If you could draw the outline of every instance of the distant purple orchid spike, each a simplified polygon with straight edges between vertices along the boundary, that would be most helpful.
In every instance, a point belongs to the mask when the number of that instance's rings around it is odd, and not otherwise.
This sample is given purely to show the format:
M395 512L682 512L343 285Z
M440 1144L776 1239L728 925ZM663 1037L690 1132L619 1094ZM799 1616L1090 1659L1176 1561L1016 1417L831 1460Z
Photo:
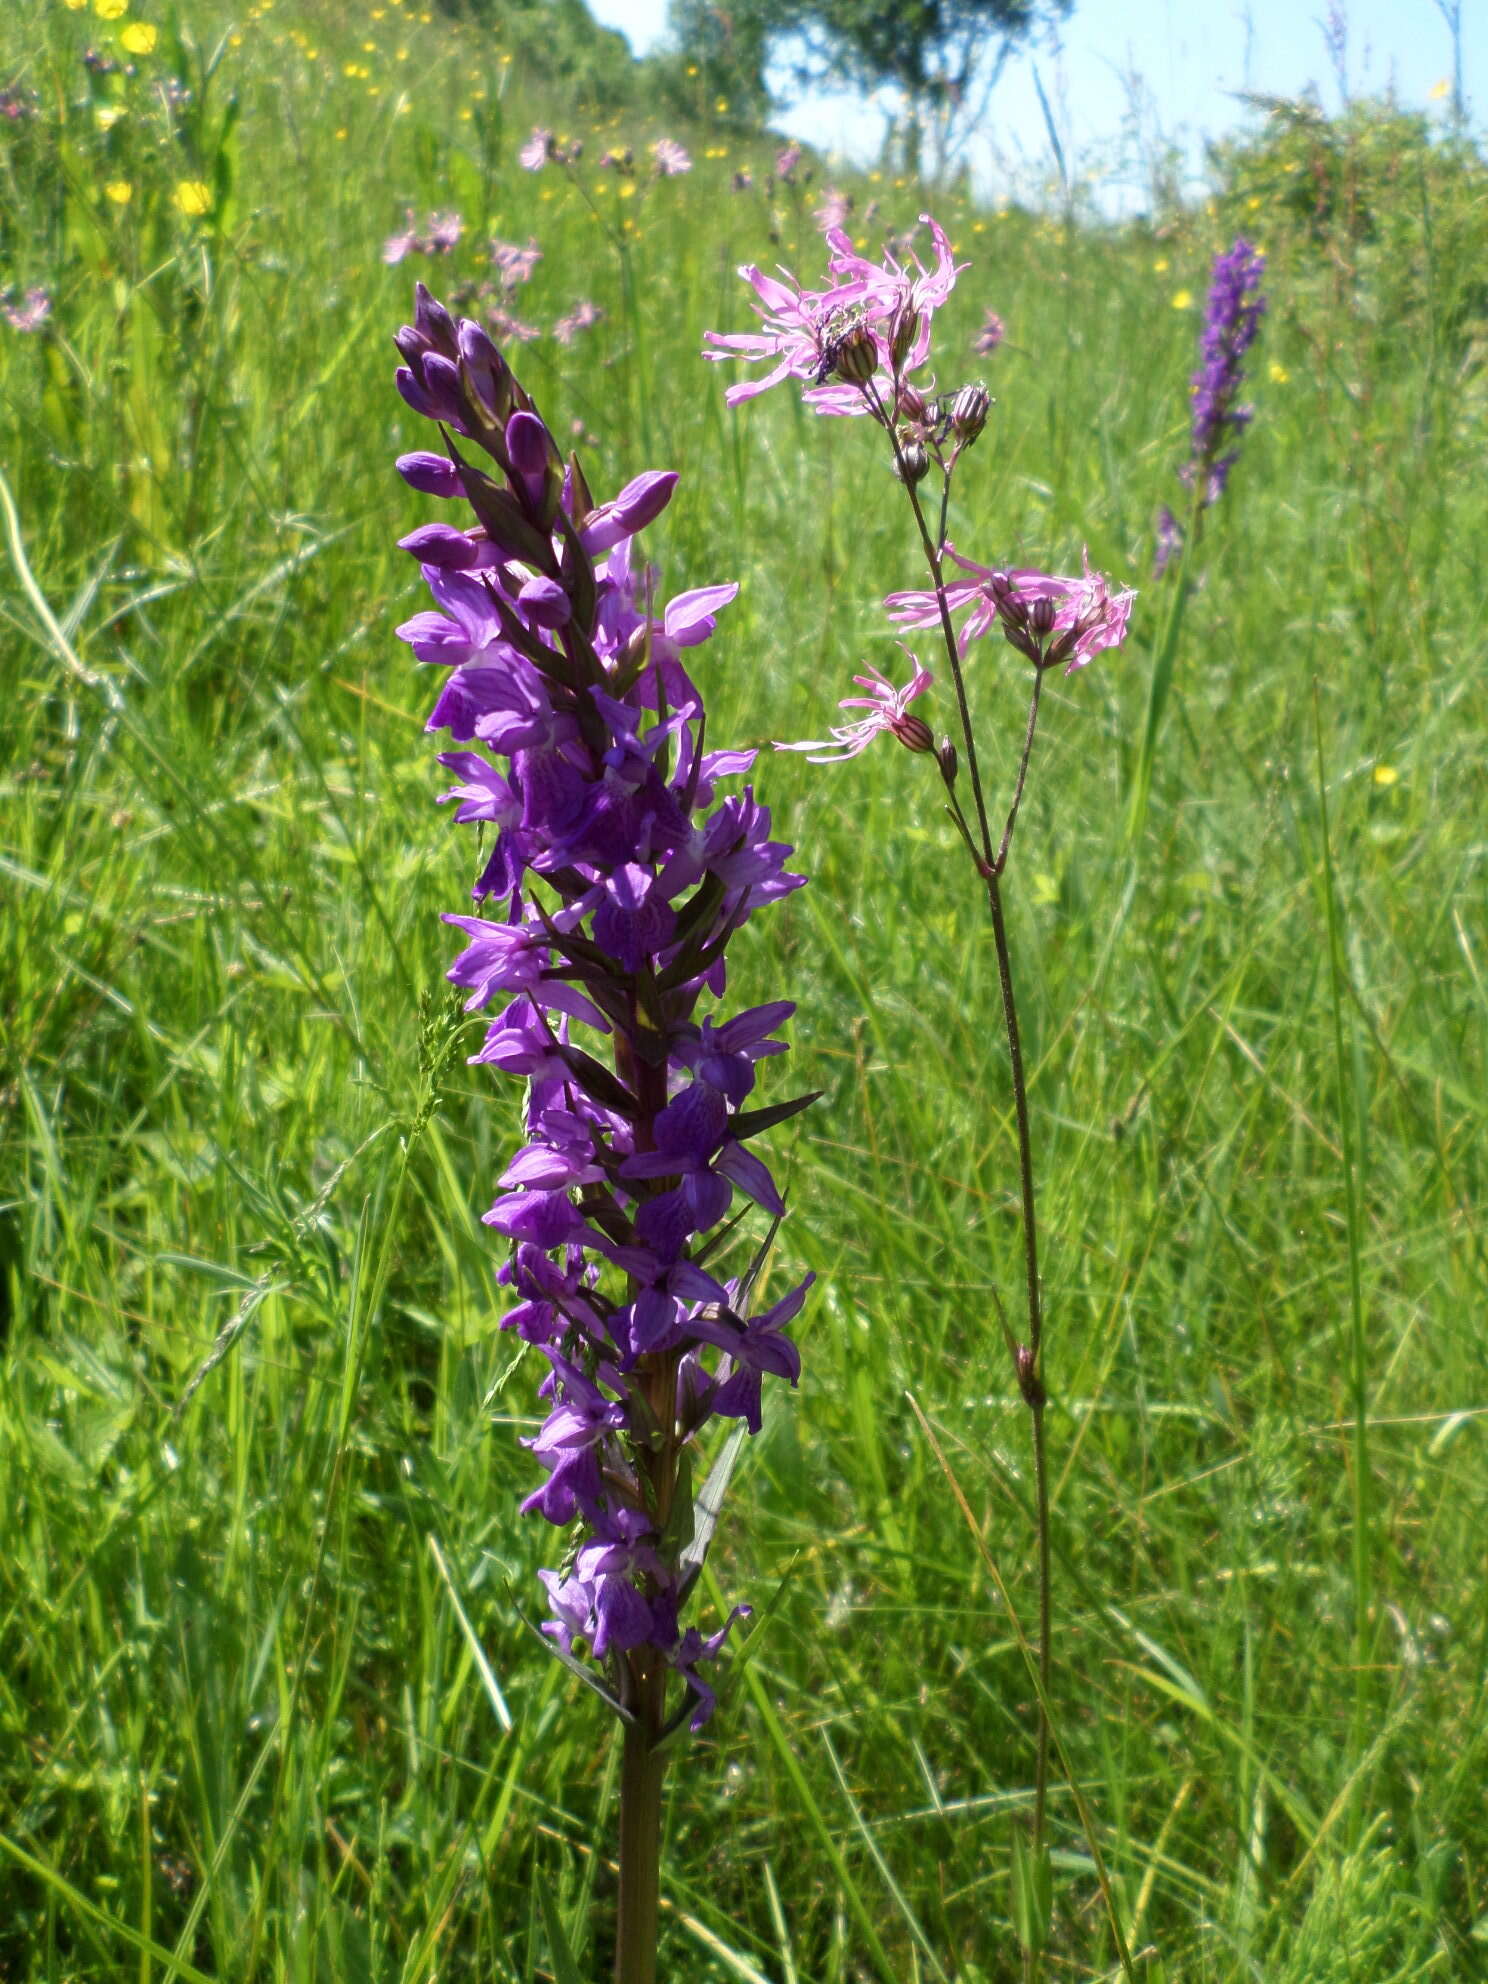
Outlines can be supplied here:
M1241 437L1253 418L1253 407L1237 403L1246 376L1243 360L1256 338L1268 303L1260 288L1265 269L1265 256L1239 238L1228 253L1217 256L1213 264L1200 346L1201 365L1191 378L1191 455L1179 475L1192 491L1200 514L1224 496ZM1183 544L1184 530L1171 510L1165 506L1158 523L1155 569L1161 575Z
M397 333L403 399L461 437L460 457L418 450L397 459L407 484L438 499L467 498L476 526L424 522L400 541L419 560L434 603L397 629L421 663L447 670L428 724L461 747L441 752L457 819L488 835L472 913L446 915L465 940L447 975L489 1024L475 1061L526 1080L525 1141L504 1166L486 1222L511 1242L497 1279L511 1300L503 1321L546 1359L546 1423L529 1445L546 1476L522 1506L557 1526L581 1525L567 1573L545 1572L550 1634L567 1654L586 1648L628 1716L656 1718L656 1673L681 1676L694 1728L712 1712L715 1691L702 1675L742 1607L708 1638L678 1620L696 1566L683 1563L689 1533L673 1507L679 1453L712 1421L731 1417L758 1431L764 1377L797 1381L800 1355L786 1334L811 1277L756 1314L740 1282L721 1282L695 1259L742 1194L777 1219L785 1202L752 1140L809 1100L750 1111L758 1064L785 1051L776 1034L795 1008L780 1000L727 1017L700 1009L725 991L725 947L752 914L801 885L752 790L720 798L718 782L749 772L753 751L702 751L703 701L679 657L706 642L737 587L703 586L658 603L655 575L633 562L633 538L671 502L678 475L650 470L599 504L484 331L449 315L421 288L415 322ZM533 169L562 154L540 130L523 152Z

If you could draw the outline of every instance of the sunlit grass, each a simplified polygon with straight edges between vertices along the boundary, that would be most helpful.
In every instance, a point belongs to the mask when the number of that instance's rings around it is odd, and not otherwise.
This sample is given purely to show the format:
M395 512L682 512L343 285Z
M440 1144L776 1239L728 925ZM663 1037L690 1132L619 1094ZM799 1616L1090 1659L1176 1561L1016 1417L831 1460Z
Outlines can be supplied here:
M517 1520L536 1375L501 1335L485 1207L515 1128L515 1103L462 1064L438 915L468 891L422 720L431 692L391 634L418 590L395 538L429 513L390 469L421 437L389 378L412 279L474 284L491 235L544 249L516 308L543 331L586 296L607 314L568 349L540 336L518 362L560 436L576 421L596 489L666 464L685 482L650 544L673 589L738 576L745 589L707 652L712 741L816 736L860 655L890 656L879 596L918 580L897 492L862 434L774 397L729 415L700 333L748 323L740 261L815 269L814 186L766 190L773 145L688 129L695 171L622 201L595 156L664 131L659 114L564 114L505 50L403 7L252 6L238 17L135 7L160 33L131 76L84 69L87 42L123 61L120 18L25 1L0 24L0 74L36 96L0 151L5 280L53 293L41 331L0 330L0 456L14 509L0 599L9 665L0 952L3 1315L0 1966L16 1980L544 1977L546 1894L587 1962L608 1906L612 1731L516 1619L549 1538ZM1317 242L1274 207L1196 214L1160 239L945 203L964 274L936 368L954 385L989 306L1009 339L983 369L999 403L967 471L957 540L972 557L1098 565L1143 587L1134 646L1050 693L1010 888L1045 1217L1063 1722L1134 1943L1169 1984L1472 1977L1488 1912L1483 1689L1485 1035L1482 360L1470 324L1482 211L1420 214L1401 189L1405 266ZM770 1614L723 1712L672 1777L665 1975L810 1984L882 1976L1013 1978L1009 1839L1029 1800L1031 1701L1014 1636L905 1396L932 1421L1023 1620L1033 1605L1025 1433L994 1311L1018 1286L1015 1162L990 950L917 762L883 744L848 767L763 756L755 777L813 884L739 949L737 997L797 997L793 1076L827 1097L775 1144L793 1204L775 1272L817 1268L801 1389L750 1447L717 1553L720 1584ZM1153 523L1186 450L1186 381L1210 255L1243 226L1272 258L1254 429L1206 541L1140 843L1122 839L1163 595L1149 577ZM1073 1805L1056 1798L1057 1975L1102 1978L1114 1964ZM972 671L994 770L1014 768L1023 687L991 645ZM601 225L558 171L520 172L515 151L536 121L583 136ZM467 230L450 256L383 267L385 237L453 206ZM885 175L853 182L855 236L912 224L921 197ZM512 1720L505 1728L448 1597L438 1545ZM1354 1522L1363 1499L1369 1600L1358 1681ZM187 1382L225 1329L225 1354L178 1415ZM1350 1382L1357 1340L1370 1426L1359 1442ZM1382 285L1409 279L1408 316L1381 311ZM1315 697L1334 878L1326 885Z

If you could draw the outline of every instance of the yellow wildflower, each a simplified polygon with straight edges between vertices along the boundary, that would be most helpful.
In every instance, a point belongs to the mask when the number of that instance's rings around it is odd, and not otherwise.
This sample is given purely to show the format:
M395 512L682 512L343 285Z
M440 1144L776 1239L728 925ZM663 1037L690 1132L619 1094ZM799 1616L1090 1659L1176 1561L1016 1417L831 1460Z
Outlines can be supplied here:
M1174 293L1171 299L1171 307L1176 310L1186 310L1192 307L1193 299L1191 291L1185 288Z
M201 217L210 213L213 205L212 189L205 182L198 180L182 180L177 183L174 195L174 203L179 212L189 217Z
M120 35L120 44L125 51L134 55L148 55L155 48L158 37L156 26L142 22L131 22L124 27Z
M113 21L121 19L128 12L128 0L93 0L93 11L98 18L105 21Z
M124 106L113 104L100 104L95 107L94 114L95 122L99 130L106 133L128 114Z
M1372 776L1374 784L1381 787L1389 787L1398 783L1400 775L1395 768L1385 763L1377 763L1373 769Z
M114 180L106 183L104 190L107 198L115 205L124 206L130 202L133 190L131 182L124 180Z
M1289 382L1290 376L1288 369L1274 359L1268 366L1268 377L1273 384L1283 385Z

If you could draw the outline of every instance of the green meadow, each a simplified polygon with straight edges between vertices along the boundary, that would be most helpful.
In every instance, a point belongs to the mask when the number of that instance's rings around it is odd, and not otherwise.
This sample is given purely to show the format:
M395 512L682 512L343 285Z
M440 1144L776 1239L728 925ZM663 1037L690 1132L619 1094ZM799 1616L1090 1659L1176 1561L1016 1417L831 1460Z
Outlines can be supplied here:
M820 1277L797 1328L804 1374L745 1450L699 1600L703 1622L748 1599L719 1714L671 1765L661 1974L699 1984L997 1984L1020 1976L1011 1864L1031 1803L1033 1699L1018 1640L1036 1619L1028 1431L997 1316L1021 1291L1016 1150L992 945L926 763L882 741L848 765L772 755L770 740L822 736L862 659L902 674L880 597L923 581L902 497L865 422L815 420L785 388L731 413L701 334L752 327L741 262L822 271L814 210L829 175L769 185L777 143L707 102L624 82L557 7L479 29L409 5L10 3L0 29L0 283L51 299L34 329L0 320L0 637L6 701L0 851L0 1967L7 1984L574 1984L607 1964L619 1741L606 1713L533 1636L553 1534L515 1509L535 1484L538 1360L498 1330L500 1242L480 1221L519 1129L520 1094L465 1063L483 1036L444 980L473 873L423 721L435 690L392 631L423 603L399 536L436 513L391 467L431 437L391 384L414 278L472 295L494 238L542 249L510 310L542 334L510 348L518 371L603 497L647 466L681 470L678 496L644 541L668 588L742 582L699 666L713 744L762 746L754 781L811 882L737 944L730 1000L800 1003L764 1098L825 1091L770 1141L791 1205L768 1274ZM1007 886L1039 1172L1053 1466L1057 1728L1146 1984L1375 1984L1488 1976L1488 1144L1488 610L1488 172L1380 105L1334 123L1276 122L1223 156L1211 203L1109 225L1078 190L1035 211L874 174L839 178L867 250L932 204L968 267L936 327L940 384L985 376L997 405L959 480L951 535L976 560L1104 570L1140 588L1128 646L1049 688ZM1242 234L1265 249L1270 310L1250 363L1255 422L1198 549L1165 697L1152 691L1175 580L1152 578L1153 526L1188 449L1188 389L1211 257ZM1119 1976L1086 1826L1057 1774L1050 1979ZM1027 706L1023 665L989 640L969 668L990 779L1005 803ZM383 264L384 238L453 209L465 230L450 252ZM578 178L516 165L534 123L585 139ZM693 171L652 181L646 145L685 142ZM604 315L565 346L549 331L583 299ZM971 347L989 307L1008 337L985 361ZM596 158L632 144L635 192Z

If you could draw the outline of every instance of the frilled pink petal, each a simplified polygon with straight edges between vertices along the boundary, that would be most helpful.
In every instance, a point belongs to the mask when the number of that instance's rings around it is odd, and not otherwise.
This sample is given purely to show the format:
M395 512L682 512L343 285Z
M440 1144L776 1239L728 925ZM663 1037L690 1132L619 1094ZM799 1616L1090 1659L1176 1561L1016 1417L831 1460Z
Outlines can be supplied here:
M794 281L781 282L763 273L757 265L742 265L737 273L753 287L766 309L773 314L785 318L802 310L802 295Z
M731 407L742 403L770 389L790 375L792 368L790 358L785 358L766 376L760 379L735 383L727 388L725 394L725 404Z
M887 595L883 603L891 619L900 626L916 628L939 624L940 612L938 597L934 590L905 590ZM955 582L944 587L948 611L955 613L975 598L980 589L977 585L961 582Z
M946 235L938 222L929 214L921 214L920 221L930 229L936 252L935 266L931 271L923 272L913 289L913 300L917 308L934 309L944 303L953 289L957 274L968 264L956 265Z
M755 333L724 334L709 330L704 333L705 345L713 345L719 349L702 351L703 359L716 361L726 357L764 358L774 353L780 344L778 338Z
M848 417L860 417L871 411L869 404L860 388L855 385L839 383L807 390L803 395L803 400L819 416Z

